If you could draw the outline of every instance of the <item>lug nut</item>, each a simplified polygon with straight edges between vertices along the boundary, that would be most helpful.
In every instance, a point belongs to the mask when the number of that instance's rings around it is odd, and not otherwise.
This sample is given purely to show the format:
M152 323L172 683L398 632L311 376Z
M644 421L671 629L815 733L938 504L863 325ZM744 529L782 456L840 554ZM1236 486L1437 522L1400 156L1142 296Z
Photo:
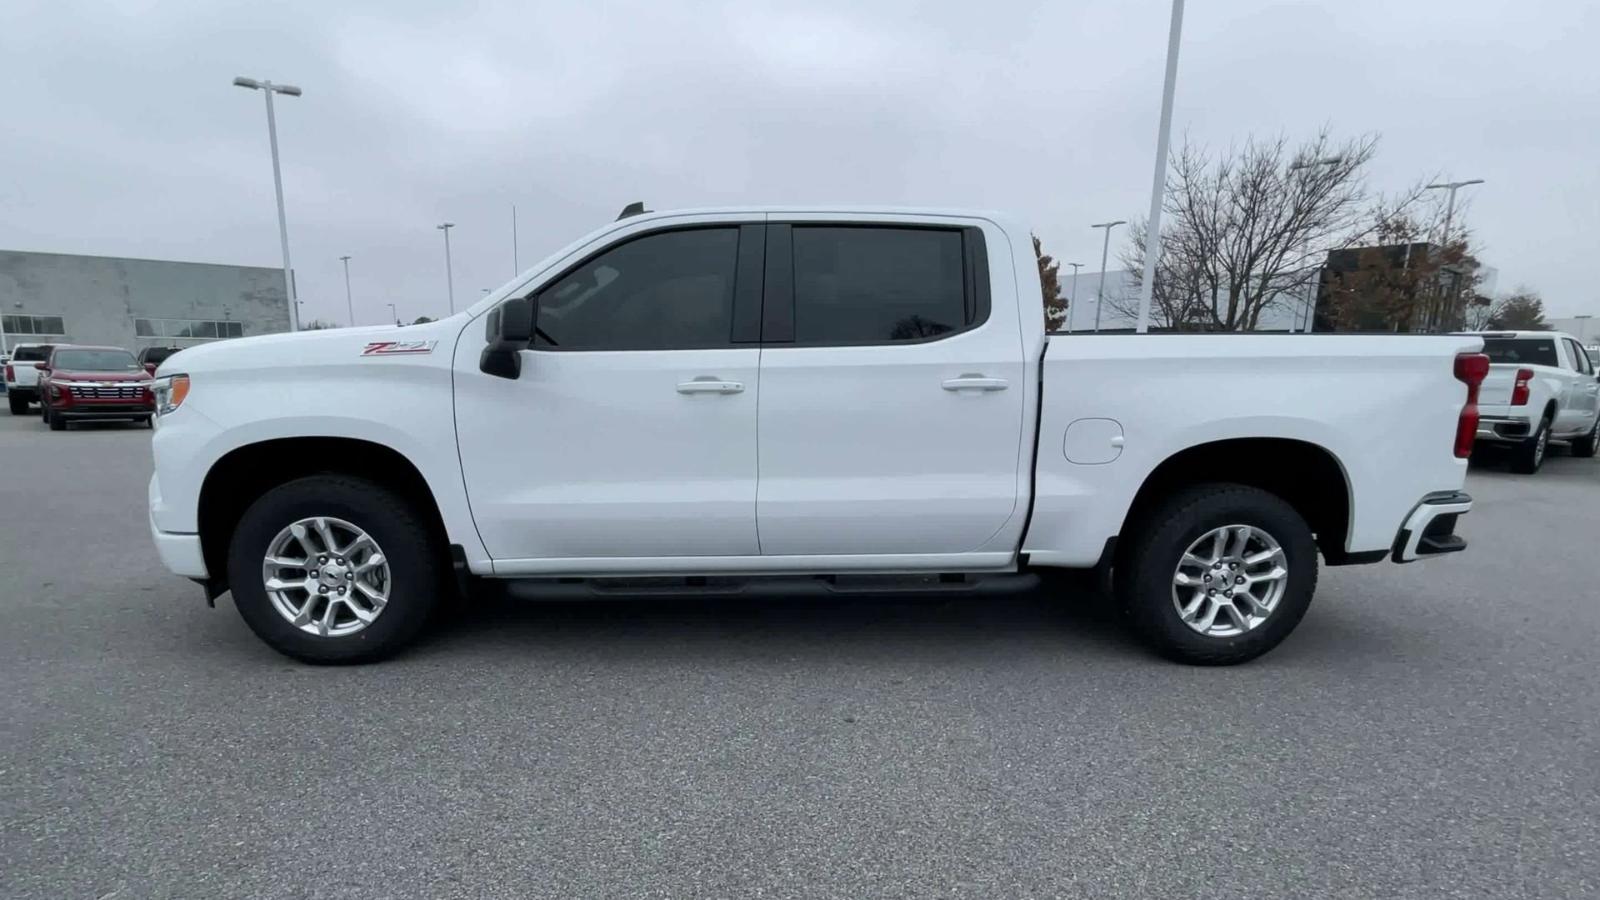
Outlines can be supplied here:
M336 590L338 595L342 596L346 594L346 587L340 587Z
M1207 596L1214 597L1216 594L1216 589L1207 589Z
M328 590L327 586L319 586L318 590L320 594L327 594Z
M340 565L344 565L346 561L344 557L336 557L336 563Z
M1240 585L1244 584L1245 579L1241 576L1235 577L1235 583Z
M353 580L353 573L347 571L345 574L346 581Z
M324 555L325 556L319 556L318 559L319 564L326 564L328 561L328 557Z
M1205 582L1211 582L1213 577L1209 574L1205 574L1203 577Z

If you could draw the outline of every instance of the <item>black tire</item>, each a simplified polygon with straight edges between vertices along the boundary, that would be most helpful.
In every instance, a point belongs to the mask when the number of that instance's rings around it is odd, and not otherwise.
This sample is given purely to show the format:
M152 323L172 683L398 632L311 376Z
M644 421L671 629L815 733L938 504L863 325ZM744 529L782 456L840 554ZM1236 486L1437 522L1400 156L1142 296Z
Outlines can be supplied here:
M29 403L25 396L23 396L14 391L8 393L8 403L10 411L12 415L27 415Z
M1136 632L1160 654L1172 660L1197 665L1230 665L1249 661L1278 645L1293 631L1308 610L1318 578L1317 549L1310 528L1296 510L1278 496L1256 488L1233 484L1208 484L1182 490L1143 515L1121 538L1114 576L1118 595ZM1263 622L1239 634L1225 637L1202 634L1184 622L1174 602L1174 580L1180 560L1193 543L1212 530L1234 524L1252 526L1270 535L1283 550L1287 572L1284 594Z
M1593 458L1600 447L1600 417L1597 417L1596 422L1587 435L1571 442L1571 452L1573 456L1583 458Z
M1541 422L1533 435L1514 447L1511 453L1509 466L1511 471L1518 474L1534 474L1540 469L1548 452L1549 433L1551 421L1547 416Z
M61 431L66 429L67 424L65 419L55 414L46 408L43 414L46 423L51 431Z
M393 655L413 640L428 621L440 598L446 595L448 566L444 551L420 511L403 498L378 483L343 475L316 475L277 486L255 501L238 521L228 552L228 577L235 604L248 626L270 646L287 656L313 664L350 664L377 661ZM268 596L262 577L263 561L272 539L294 521L315 516L340 518L364 530L377 542L389 564L392 581L387 604L367 627L346 636L326 637L299 630L279 613Z

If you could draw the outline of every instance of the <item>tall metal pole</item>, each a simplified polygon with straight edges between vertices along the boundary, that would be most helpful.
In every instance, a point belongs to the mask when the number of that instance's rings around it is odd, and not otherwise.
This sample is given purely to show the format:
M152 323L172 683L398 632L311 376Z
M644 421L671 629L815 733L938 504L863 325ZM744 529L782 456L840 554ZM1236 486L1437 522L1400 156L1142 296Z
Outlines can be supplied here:
M300 327L297 293L292 272L286 222L286 214L276 133L273 97L275 92L268 83L267 89L263 91L265 97L274 181L286 292L291 312L291 331L298 331Z
M514 276L520 273L520 266L518 254L517 215L517 210L514 203L511 208L512 214L513 257L514 263Z
M1448 248L1451 234L1456 193L1459 188L1484 183L1484 179L1472 179L1467 180L1426 185L1427 189L1444 189L1448 191L1447 212L1440 244L1441 253ZM1461 279L1461 272L1452 272L1452 283L1447 299L1449 313L1453 313ZM1431 328L1439 322L1429 322Z
M286 296L292 331L299 331L299 313L296 288L293 277L287 233L286 218L279 154L276 135L273 95L279 92L289 96L300 96L303 92L298 86L275 84L269 80L260 80L239 76L232 81L235 86L264 91L265 97L269 136L283 265Z
M447 283L450 313L454 314L453 275L449 234L449 230L454 227L454 223L446 222L435 227L444 233L445 254L447 269Z
M385 304L390 310L391 316L397 327L400 323L395 304L391 302Z
M1075 307L1078 301L1077 292L1077 282L1079 269L1084 265L1080 263L1071 263L1067 264L1072 268L1072 286L1069 298L1069 302L1066 325L1066 332L1071 332L1072 311Z
M1125 223L1125 219L1117 221L1095 224L1090 227L1104 229L1104 238L1099 288L1096 300L1096 310L1093 331L1097 334L1100 326L1101 312L1104 301L1104 293L1109 244L1109 236L1112 228ZM1141 316L1145 312L1141 309Z
M350 284L349 261L352 257L348 255L340 256L344 266L344 273L347 295L347 310L349 317L349 322L352 327L356 324L353 312L353 303Z
M1305 302L1305 310L1303 316L1296 316L1301 320L1300 329L1303 333L1311 331L1314 324L1313 315L1317 285L1316 281L1310 281ZM1332 156L1311 160L1303 160L1292 164L1287 168L1290 173L1308 170L1321 166L1335 165L1342 161L1342 156ZM1309 233L1302 239L1302 263L1309 262Z
M1173 0L1172 4L1166 64L1150 210L1146 223L1145 257L1136 333L1147 333L1154 278L1160 249L1160 230L1171 123L1182 24L1183 0Z

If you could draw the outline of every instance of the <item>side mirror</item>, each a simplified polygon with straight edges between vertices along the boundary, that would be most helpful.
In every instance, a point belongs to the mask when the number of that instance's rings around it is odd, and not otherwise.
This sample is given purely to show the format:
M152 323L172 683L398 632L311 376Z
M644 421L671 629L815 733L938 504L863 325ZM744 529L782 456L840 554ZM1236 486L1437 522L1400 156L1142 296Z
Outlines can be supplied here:
M155 363L147 362L143 365L144 370L149 374L154 375L158 367Z
M34 368L41 371L48 371L49 367L47 362L37 362L34 364Z
M480 356L480 371L498 377L516 380L520 375L521 360L520 352L530 346L535 332L536 304L531 298L515 298L502 304L487 316L486 331L487 345Z

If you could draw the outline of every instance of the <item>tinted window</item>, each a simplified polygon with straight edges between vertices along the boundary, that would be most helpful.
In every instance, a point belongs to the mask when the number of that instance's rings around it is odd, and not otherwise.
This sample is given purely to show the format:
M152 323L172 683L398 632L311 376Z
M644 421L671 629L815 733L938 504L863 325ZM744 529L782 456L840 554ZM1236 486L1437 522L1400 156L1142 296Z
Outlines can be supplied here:
M606 251L539 292L536 345L566 350L645 350L717 347L730 345L738 238L738 228L711 228L646 235Z
M794 278L795 338L798 343L883 343L920 340L963 329L967 324L962 235L956 230L862 227L795 227L792 233Z
M48 345L17 348L14 352L13 361L20 362L36 362L48 360L51 349L54 349Z
M121 350L75 349L64 349L56 352L53 357L52 368L70 371L130 371L142 368L131 353Z
M1592 374L1593 371L1589 364L1588 356L1583 347L1573 340L1567 341L1569 351L1573 357L1572 364L1575 369L1581 373L1586 374Z
M148 348L141 352L141 357L144 362L159 365L178 351L176 348Z
M1487 337L1485 341L1484 351L1489 357L1492 363L1516 363L1560 367L1554 338L1501 338Z

